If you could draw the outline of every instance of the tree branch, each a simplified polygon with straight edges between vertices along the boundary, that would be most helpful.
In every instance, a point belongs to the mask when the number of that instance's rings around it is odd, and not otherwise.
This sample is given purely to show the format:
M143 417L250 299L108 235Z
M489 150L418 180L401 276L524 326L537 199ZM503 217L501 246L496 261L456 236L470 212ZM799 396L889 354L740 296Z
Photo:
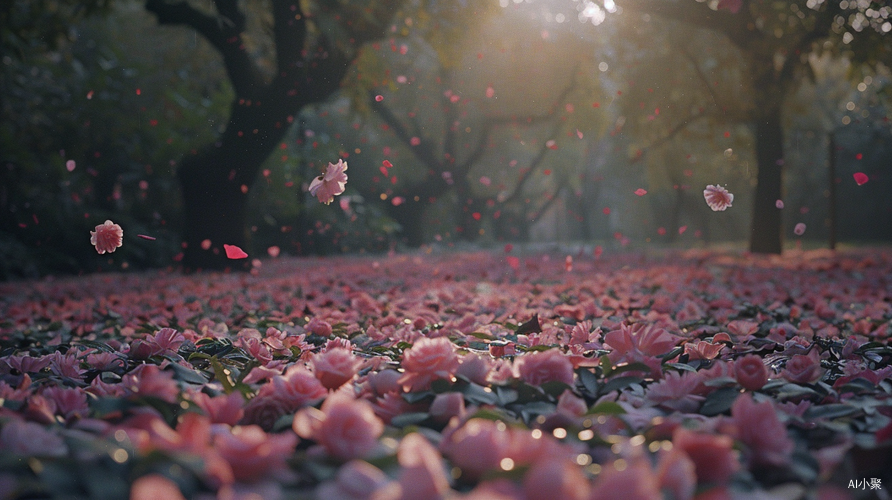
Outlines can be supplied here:
M420 143L416 146L411 146L411 141L414 136L408 131L404 125L383 102L378 102L375 98L375 92L369 91L369 98L370 105L376 112L393 130L396 135L404 144L409 145L411 150L418 160L422 162L426 167L440 171L444 170L442 163L436 158L432 152L435 148L425 139L419 137Z
M512 193L501 202L504 203L509 203L519 198L526 183L530 178L532 173L537 170L547 153L549 148L546 140L542 145L536 157L532 160L528 169L522 173ZM550 135L553 137L557 134L562 124L558 121L554 126Z
M183 25L188 26L200 33L223 57L225 67L230 80L238 96L250 97L255 86L259 81L256 68L242 45L240 36L241 30L236 19L227 18L231 22L223 23L216 17L205 14L193 8L185 0L171 3L164 0L146 0L145 6L146 10L154 14L161 25ZM225 3L221 0L217 3Z
M647 151L658 147L669 141L693 122L703 118L709 117L710 113L703 111L698 111L700 112L691 115L686 119L681 121L674 126L664 135L647 146L639 149L639 154L628 160L632 163L639 161Z

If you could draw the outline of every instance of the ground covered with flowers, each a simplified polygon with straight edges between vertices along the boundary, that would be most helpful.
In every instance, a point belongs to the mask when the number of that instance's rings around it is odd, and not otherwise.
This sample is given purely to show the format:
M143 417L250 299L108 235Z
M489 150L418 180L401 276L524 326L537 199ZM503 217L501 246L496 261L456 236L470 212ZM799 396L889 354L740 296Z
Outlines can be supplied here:
M630 255L465 253L266 260L254 274L111 274L0 285L0 498L127 498L511 499L806 498L872 498L892 486L892 251L874 249L839 252L797 252L774 258L701 251Z

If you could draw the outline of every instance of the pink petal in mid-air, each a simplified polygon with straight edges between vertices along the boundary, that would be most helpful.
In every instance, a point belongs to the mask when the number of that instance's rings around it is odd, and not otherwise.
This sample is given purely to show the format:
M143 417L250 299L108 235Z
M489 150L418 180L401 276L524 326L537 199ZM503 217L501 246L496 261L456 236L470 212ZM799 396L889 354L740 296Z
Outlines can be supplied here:
M227 258L232 259L242 259L248 257L248 254L243 251L242 249L237 246L233 245L224 244L224 249L226 253Z
M646 190L642 188L638 188L634 193L635 194L638 196L643 196L647 194L647 192Z
M76 166L76 162L73 160L67 160L66 163L66 168L68 172L72 172L75 170Z
M154 237L142 234L141 234L136 235L140 238L151 241L155 241L157 239Z
M805 224L800 222L796 224L793 231L795 235L799 236L803 235L806 230L806 226Z
M775 205L777 209L783 209L785 205L783 201L779 199L777 199Z
M861 172L857 172L853 174L853 176L856 183L856 184L860 186L868 182L869 179L867 175Z

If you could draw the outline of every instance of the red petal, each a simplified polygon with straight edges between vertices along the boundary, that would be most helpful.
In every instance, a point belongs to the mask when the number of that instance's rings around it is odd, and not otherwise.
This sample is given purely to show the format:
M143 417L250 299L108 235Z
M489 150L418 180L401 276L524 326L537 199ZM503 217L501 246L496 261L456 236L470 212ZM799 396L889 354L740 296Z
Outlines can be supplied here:
M858 172L854 174L853 175L854 179L857 184L859 186L864 184L868 182L869 179L867 175L863 173L859 172Z
M642 188L638 188L634 193L639 196L643 196L648 193L647 192L645 189Z
M243 251L242 249L237 246L233 245L223 244L228 259L240 259L248 257L248 254Z

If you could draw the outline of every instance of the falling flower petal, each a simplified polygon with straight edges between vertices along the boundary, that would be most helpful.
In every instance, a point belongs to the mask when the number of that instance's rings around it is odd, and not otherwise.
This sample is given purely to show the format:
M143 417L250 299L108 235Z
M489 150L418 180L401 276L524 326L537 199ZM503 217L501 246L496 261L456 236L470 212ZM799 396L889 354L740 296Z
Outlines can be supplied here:
M634 193L635 194L638 196L643 196L647 194L647 192L646 190L642 188L638 188Z
M723 211L732 206L734 195L728 191L723 187L716 185L708 185L704 190L704 196L707 203L713 211Z
M795 225L794 230L794 234L798 236L799 236L803 235L806 230L806 224L800 222Z
M340 159L336 165L329 162L326 173L315 178L311 183L308 189L311 195L316 196L321 203L327 204L331 203L336 195L340 195L344 192L346 183L348 178L345 172L347 169L347 163Z
M136 235L140 238L151 241L155 241L157 239L154 237L142 234L141 234Z
M68 172L71 172L75 170L76 166L76 164L74 160L67 160L66 163L66 168ZM866 175L865 178L866 180Z
M117 248L122 246L123 236L123 232L122 227L107 219L104 223L96 226L95 231L91 231L91 236L90 243L95 246L98 253L101 254L114 252Z
M777 199L775 205L777 209L783 209L784 207L785 206L783 201L779 199Z
M854 179L857 185L861 186L862 185L868 182L869 179L867 175L861 172L856 172L858 173L853 174Z
M233 245L223 244L228 259L240 259L248 257L248 254L243 251L240 247Z

